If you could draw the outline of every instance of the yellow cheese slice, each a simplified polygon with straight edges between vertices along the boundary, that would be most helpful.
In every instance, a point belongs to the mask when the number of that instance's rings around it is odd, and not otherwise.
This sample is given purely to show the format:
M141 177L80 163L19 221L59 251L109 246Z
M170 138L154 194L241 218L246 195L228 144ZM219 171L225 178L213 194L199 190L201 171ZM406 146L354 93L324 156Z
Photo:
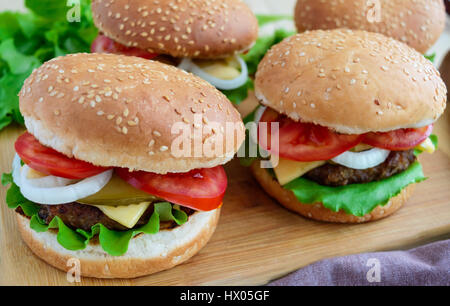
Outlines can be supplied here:
M325 161L305 162L301 162L280 158L277 167L274 168L274 171L278 180L281 185L284 185L299 177L303 175L309 171L322 165L325 164Z
M417 146L415 147L418 149L422 151L424 151L431 154L432 152L433 154L436 149L430 138L427 138L427 139Z
M150 202L143 202L139 204L133 204L125 206L115 206L97 205L93 205L100 209L105 215L123 225L129 228L133 228L150 205Z
M209 60L194 61L200 67L207 73L217 78L224 80L231 80L236 78L240 76L240 72L238 68L240 63L237 63L237 68L235 61L227 59L223 59L221 60L217 60L213 61Z
M30 179L36 179L48 176L48 175L45 174L35 170L31 168L29 168L29 170L27 174L27 178Z

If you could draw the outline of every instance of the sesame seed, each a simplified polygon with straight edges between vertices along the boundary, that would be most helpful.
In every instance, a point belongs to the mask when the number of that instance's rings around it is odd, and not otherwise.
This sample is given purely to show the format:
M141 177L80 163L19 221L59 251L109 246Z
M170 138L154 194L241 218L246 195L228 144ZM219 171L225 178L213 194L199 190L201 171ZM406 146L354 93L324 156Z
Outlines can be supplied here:
M168 149L168 147L166 146L161 146L160 149L161 152L167 151Z
M354 85L356 82L356 80L355 79L351 79L350 81L350 85Z
M155 130L154 132L153 130L153 134L158 137L161 137L161 133Z

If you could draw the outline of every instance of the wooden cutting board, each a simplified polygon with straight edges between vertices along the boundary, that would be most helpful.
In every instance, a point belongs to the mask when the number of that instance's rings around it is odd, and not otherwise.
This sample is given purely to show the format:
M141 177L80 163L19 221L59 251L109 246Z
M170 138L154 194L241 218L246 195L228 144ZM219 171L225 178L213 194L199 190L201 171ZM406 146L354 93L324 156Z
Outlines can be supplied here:
M391 217L376 222L358 225L343 225L322 223L308 220L289 212L272 201L256 183L246 168L240 166L236 159L225 167L229 176L229 187L224 201L223 212L217 229L211 240L201 252L182 265L153 275L132 280L102 280L82 278L81 285L260 285L279 277L315 261L326 258L363 252L407 248L431 241L450 237L450 158L440 150L433 155L423 154L421 158L428 180L418 185L414 196L405 206ZM14 212L7 208L4 200L6 188L0 187L0 285L70 285L66 279L66 274L48 265L34 255L21 240L15 221ZM0 133L1 154L0 159L0 172L9 172L13 153L13 142L23 129L16 127L10 127ZM445 122L441 122L437 128L438 133L449 133Z

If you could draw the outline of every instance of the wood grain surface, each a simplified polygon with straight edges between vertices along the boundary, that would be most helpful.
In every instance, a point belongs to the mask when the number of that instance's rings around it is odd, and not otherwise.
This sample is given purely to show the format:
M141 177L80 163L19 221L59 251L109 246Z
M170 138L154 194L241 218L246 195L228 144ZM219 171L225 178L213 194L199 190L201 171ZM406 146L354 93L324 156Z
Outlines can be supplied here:
M308 220L289 212L272 201L257 184L246 169L236 159L225 167L229 176L229 186L224 202L223 211L219 225L211 240L203 250L187 262L173 269L133 280L100 280L82 277L81 285L251 285L264 284L287 273L318 260L330 257L365 252L407 248L427 242L448 237L450 233L450 158L440 150L433 155L423 154L421 158L428 180L418 185L414 196L405 206L392 216L380 221L358 225L342 225L317 222ZM0 188L0 285L12 284L29 285L70 285L66 279L66 274L53 268L34 256L21 239L16 224L13 211L7 208L4 202L6 188ZM13 142L23 129L16 127L12 127L0 132L0 143L2 150L0 158L0 172L10 171L13 154Z

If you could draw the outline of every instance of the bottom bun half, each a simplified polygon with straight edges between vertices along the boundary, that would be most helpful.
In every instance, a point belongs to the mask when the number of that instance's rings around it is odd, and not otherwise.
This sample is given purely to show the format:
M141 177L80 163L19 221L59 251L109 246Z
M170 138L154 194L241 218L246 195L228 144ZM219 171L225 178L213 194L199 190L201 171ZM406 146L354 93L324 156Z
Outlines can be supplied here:
M171 268L184 262L197 253L208 242L215 230L219 219L220 209L208 212L198 212L190 216L189 221L182 225L170 230L162 230L155 235L141 234L130 241L128 252L121 256L112 256L104 252L100 245L91 243L83 250L73 251L67 250L58 243L56 237L56 231L50 231L39 233L30 228L30 222L28 218L16 213L17 220L20 232L24 241L36 255L51 265L63 271L69 271L74 265L68 265L68 260L72 258L78 259L80 263L81 276L100 278L132 278L147 275Z
M273 198L277 200L280 204L290 210L308 218L320 221L342 223L361 223L381 219L390 215L396 211L406 202L413 192L415 185L414 183L405 188L396 196L390 199L386 205L382 206L378 206L370 213L360 217L348 214L342 210L335 212L324 207L322 203L306 204L300 202L292 191L283 188L276 179L271 176L266 169L261 169L258 161L255 161L251 166L251 171L255 178L266 192Z

